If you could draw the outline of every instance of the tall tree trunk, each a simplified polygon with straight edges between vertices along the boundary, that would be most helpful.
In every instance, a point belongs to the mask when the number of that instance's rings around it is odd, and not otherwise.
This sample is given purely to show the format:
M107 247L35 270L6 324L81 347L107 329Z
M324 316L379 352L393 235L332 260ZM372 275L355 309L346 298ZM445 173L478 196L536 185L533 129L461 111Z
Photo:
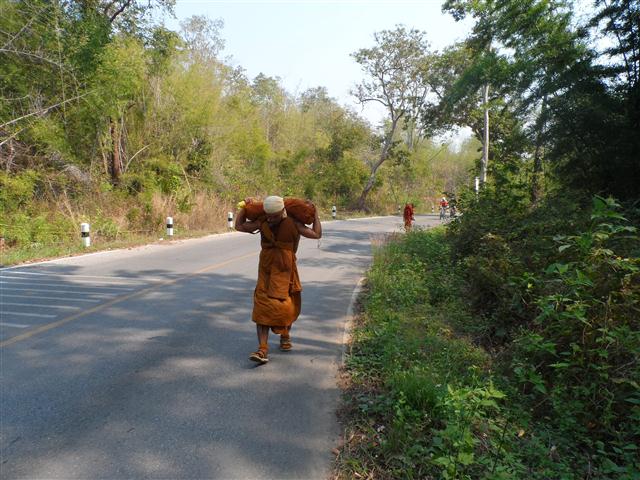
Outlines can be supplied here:
M357 209L361 210L365 210L366 199L370 191L373 187L375 183L376 173L379 168L388 157L397 125L399 119L394 119L392 122L391 128L384 141L383 147L378 160L373 166L372 164L370 176L365 187L356 204Z
M546 110L547 96L546 93L543 97L540 118L540 124L537 129L532 178L531 187L531 200L534 205L537 205L543 196L542 178L543 170L543 138L546 121Z
M484 87L483 101L484 109L484 130L483 153L481 165L481 172L480 179L482 185L486 183L487 178L487 174L489 154L489 108L488 104L489 88L488 82Z
M376 173L379 168L386 158L384 160L382 157L371 167L371 173L366 185L357 202L357 209L361 210L365 210L366 199L370 191L373 187L375 183L375 179Z
M112 150L110 154L111 166L111 173L112 183L117 184L119 183L122 172L121 145L120 132L117 120L110 119L110 133Z

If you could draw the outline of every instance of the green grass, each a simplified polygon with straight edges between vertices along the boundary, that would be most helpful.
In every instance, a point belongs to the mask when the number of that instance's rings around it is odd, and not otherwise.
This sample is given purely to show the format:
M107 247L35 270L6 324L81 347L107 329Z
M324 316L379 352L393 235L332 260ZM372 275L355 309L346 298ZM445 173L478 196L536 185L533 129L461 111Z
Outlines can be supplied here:
M92 245L86 249L82 244L79 236L68 241L55 243L44 243L34 242L15 248L5 248L0 255L0 265L9 266L58 258L115 249L135 247L157 242L161 239L168 242L168 237L160 233L155 234L124 234L115 239L103 239L92 237ZM223 233L214 231L190 231L173 235L172 240L180 240L208 235L214 233Z
M454 326L472 322L456 294L457 273L448 263L448 250L441 228L426 233L418 231L408 234L399 242L392 242L376 252L374 264L368 276L368 288L364 298L364 310L355 329L351 351L346 364L351 383L345 394L345 444L338 458L337 469L341 478L351 478L375 472L374 478L463 478L477 450L486 450L494 445L490 439L481 447L472 432L474 427L492 429L496 422L487 418L502 396L491 384L490 357L465 337L457 336Z
M448 243L442 228L425 231L414 231L377 249L361 304L362 310L357 319L345 368L347 378L341 415L344 427L343 440L335 465L335 478L470 479L638 479L637 461L629 460L626 466L614 465L607 456L616 445L597 443L592 452L584 450L584 438L574 438L550 417L536 415L534 408L520 392L521 385L510 369L510 359L488 351L474 341L480 319L473 316L465 298L464 264L456 265L451 261ZM620 448L633 449L632 444Z

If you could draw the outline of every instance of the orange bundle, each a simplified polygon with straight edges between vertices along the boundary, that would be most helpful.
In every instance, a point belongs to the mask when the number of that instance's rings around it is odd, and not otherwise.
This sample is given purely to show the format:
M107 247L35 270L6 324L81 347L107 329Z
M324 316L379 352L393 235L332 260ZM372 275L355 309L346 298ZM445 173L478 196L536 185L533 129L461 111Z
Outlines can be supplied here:
M296 198L284 198L285 209L287 214L300 222L308 225L313 223L315 216L315 206L312 204L304 200ZM262 201L255 201L255 200L246 204L245 209L247 219L253 221L265 214Z

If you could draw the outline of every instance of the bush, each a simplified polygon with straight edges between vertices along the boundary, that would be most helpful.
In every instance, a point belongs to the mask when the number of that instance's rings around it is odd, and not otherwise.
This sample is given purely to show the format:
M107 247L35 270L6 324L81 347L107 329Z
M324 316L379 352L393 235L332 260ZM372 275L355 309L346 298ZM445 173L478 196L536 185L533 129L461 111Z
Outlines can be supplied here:
M93 235L100 238L102 240L106 240L108 241L117 239L120 229L119 227L113 219L106 217L99 213L99 214L93 217L92 220L91 227L93 231Z
M36 245L45 245L57 243L71 243L75 237L74 227L68 219L63 218L59 218L52 220L43 214L39 215L32 215L24 213L16 213L6 218L7 226L3 228L6 243L11 247L30 247Z
M612 200L595 197L590 229L575 235L556 236L560 260L549 265L539 280L541 293L536 299L537 315L529 328L522 331L513 343L511 364L517 380L530 403L537 406L537 416L551 417L553 423L563 435L572 435L581 447L592 449L599 440L611 448L599 460L601 464L630 465L630 459L637 454L636 446L640 438L640 366L637 361L640 348L640 317L638 313L640 294L640 259L626 256L615 248L621 241L637 240L636 231L618 211L620 207Z
M356 415L347 432L360 439L346 446L340 460L345 477L372 474L385 478L501 479L635 479L640 477L640 362L640 274L639 243L635 227L621 214L621 207L613 200L596 197L588 212L571 211L560 235L559 220L545 226L544 221L559 210L552 204L529 210L518 207L482 224L479 211L470 210L445 233L441 231L411 232L377 252L370 274L363 321L354 334L352 352L347 364L353 384L349 393ZM527 232L526 249L508 230ZM459 235L474 235L473 243Z
M37 183L40 177L38 173L32 170L27 170L14 174L9 174L4 172L0 172L0 209L6 214L26 207L33 199Z

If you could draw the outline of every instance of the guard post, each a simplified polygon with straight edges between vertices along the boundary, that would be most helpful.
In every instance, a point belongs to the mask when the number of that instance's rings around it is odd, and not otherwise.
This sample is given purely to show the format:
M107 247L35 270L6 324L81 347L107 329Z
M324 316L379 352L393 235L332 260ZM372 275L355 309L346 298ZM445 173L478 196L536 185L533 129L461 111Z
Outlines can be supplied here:
M91 242L90 239L90 227L89 223L81 223L81 234L83 246L86 248L90 247Z
M174 232L173 229L174 228L173 219L172 217L167 217L166 220L166 233L168 237L172 237Z

